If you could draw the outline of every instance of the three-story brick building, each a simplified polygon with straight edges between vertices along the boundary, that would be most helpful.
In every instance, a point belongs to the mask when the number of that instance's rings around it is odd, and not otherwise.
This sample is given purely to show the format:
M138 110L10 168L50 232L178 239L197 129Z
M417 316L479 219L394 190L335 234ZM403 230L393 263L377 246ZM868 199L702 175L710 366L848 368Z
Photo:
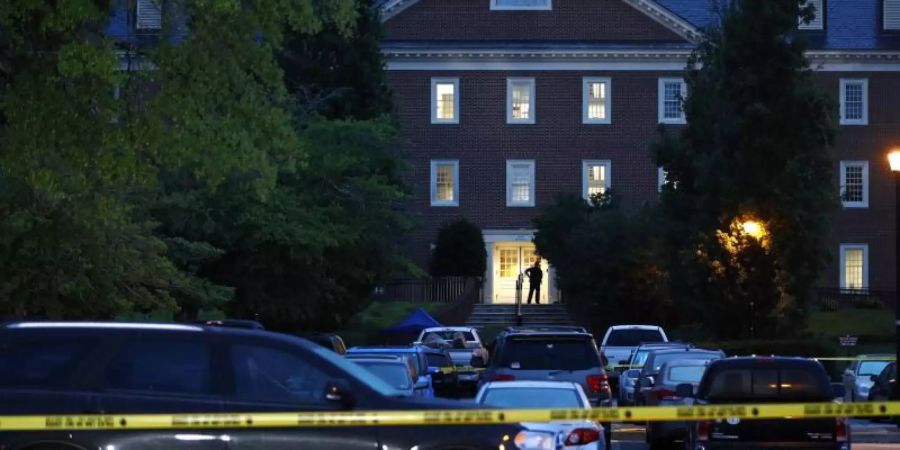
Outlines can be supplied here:
M649 154L660 122L676 128L685 121L678 98L687 94L681 75L702 28L716 18L708 0L381 0L380 5L386 32L383 47L401 126L402 145L413 166L415 198L411 209L419 225L410 248L416 261L425 266L440 225L462 215L482 228L489 256L483 300L498 303L513 301L516 277L534 260L533 219L562 192L579 192L585 196L612 188L630 208L656 200L662 175ZM841 188L843 208L836 217L832 241L834 262L821 277L821 287L892 290L896 272L893 185L885 154L900 141L900 0L811 0L820 12L811 23L799 25L812 44L808 56L817 72L817 81L840 102L840 131L836 147L838 176L834 181ZM550 283L544 283L544 298L556 299L559 295L550 266Z

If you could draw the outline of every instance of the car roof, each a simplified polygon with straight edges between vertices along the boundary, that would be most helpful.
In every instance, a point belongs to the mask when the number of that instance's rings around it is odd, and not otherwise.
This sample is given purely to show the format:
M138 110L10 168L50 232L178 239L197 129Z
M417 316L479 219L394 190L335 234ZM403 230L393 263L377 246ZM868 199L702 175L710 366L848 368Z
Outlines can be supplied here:
M635 329L646 330L662 330L662 327L655 325L641 325L635 324L633 325L613 325L608 329L612 331Z
M485 386L489 389L515 389L530 388L563 389L576 389L580 386L576 383L567 381L500 381L498 382L488 382Z
M688 343L676 342L658 342L654 343L645 343L638 345L637 349L657 349L680 348L693 348L693 344Z
M748 368L753 368L768 365L776 365L780 367L808 367L815 366L822 367L819 362L811 359L800 357L770 356L751 356L749 357L736 357L719 359L711 362L710 367L721 368L719 367Z
M545 326L515 326L507 327L506 332L513 333L529 333L552 332L568 332L589 334L584 327L576 326L547 325Z
M668 361L661 365L668 368L678 366L707 366L710 364L710 360L692 359L682 359L678 360Z
M683 353L713 354L720 354L724 352L721 350L705 349L699 348L689 347L687 348L668 348L652 349L650 356Z
M448 331L473 331L477 330L473 327L451 326L445 327L432 327L423 329L422 332Z
M347 350L348 352L373 353L419 353L422 349L419 347L401 347L379 346L356 346Z

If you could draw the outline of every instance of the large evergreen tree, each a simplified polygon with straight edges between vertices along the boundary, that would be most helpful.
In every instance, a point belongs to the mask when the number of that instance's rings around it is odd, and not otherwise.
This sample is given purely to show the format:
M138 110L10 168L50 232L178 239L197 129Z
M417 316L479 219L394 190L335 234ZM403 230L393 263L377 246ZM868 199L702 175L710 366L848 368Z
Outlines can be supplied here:
M658 161L668 173L662 201L670 253L669 269L673 290L682 307L703 320L703 326L723 337L747 336L753 324L757 336L785 335L803 328L795 323L802 319L804 308L813 294L814 285L827 260L827 234L838 197L833 181L833 157L830 150L835 134L834 102L817 87L807 60L805 40L797 30L798 16L808 20L813 10L802 0L736 0L723 3L721 24L708 30L689 62L685 75L689 93L683 102L688 124L680 136L664 136L654 148ZM741 225L752 220L761 225L763 235L752 225Z

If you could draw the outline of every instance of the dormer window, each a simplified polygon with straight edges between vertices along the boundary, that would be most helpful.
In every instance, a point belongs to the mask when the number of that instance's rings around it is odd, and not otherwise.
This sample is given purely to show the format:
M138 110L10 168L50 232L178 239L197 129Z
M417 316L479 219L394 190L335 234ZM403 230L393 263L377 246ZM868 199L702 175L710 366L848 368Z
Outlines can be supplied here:
M490 10L552 10L552 0L490 0Z
M811 5L814 9L814 17L808 22L800 22L798 26L800 30L824 30L825 14L825 10L824 6L825 0L807 0L807 4Z
M162 0L137 0L135 11L135 28L139 30L156 31L162 28Z
M900 30L900 0L883 0L883 30Z

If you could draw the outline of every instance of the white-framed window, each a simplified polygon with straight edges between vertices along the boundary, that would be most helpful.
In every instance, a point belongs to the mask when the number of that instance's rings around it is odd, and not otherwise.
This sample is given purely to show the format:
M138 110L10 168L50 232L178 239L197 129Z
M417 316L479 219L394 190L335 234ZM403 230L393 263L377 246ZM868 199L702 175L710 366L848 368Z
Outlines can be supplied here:
M431 124L459 124L459 78L431 78Z
M868 272L868 244L840 244L840 288L846 290L857 290L868 289L869 285Z
M868 79L840 79L840 125L868 125Z
M431 160L431 206L459 206L459 160Z
M868 207L869 201L869 166L868 161L840 161L840 190L843 206L849 208L864 208Z
M814 18L807 23L799 22L798 28L802 30L821 30L824 28L825 12L825 8L824 6L825 0L809 0L806 2L814 7Z
M136 0L135 11L135 28L141 30L160 30L162 27L162 4L163 0Z
M535 124L535 78L507 78L507 124Z
M490 10L552 10L552 0L490 0Z
M585 77L583 80L582 94L583 100L583 123L588 124L611 124L611 78Z
M506 170L507 174L507 207L531 207L535 206L535 160L507 160Z
M685 124L686 120L683 108L683 101L687 94L687 86L683 79L679 78L660 78L658 85L658 115L659 123L674 124Z
M883 0L883 30L900 30L900 0Z
M582 191L584 199L588 200L595 195L604 194L610 188L611 162L607 160L584 160L582 166L582 181L583 187Z

